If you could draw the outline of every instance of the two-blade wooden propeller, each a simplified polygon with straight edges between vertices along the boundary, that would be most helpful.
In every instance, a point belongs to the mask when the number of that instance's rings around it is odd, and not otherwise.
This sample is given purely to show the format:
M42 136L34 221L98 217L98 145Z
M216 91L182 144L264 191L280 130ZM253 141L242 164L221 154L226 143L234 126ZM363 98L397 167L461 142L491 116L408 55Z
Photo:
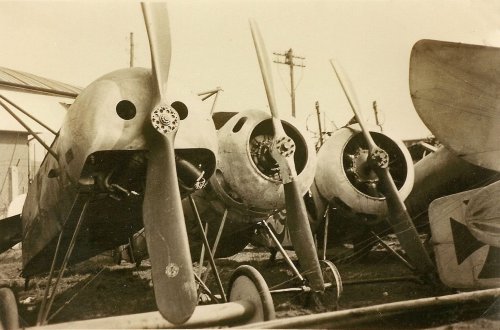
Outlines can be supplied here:
M166 90L168 79L171 56L171 44L169 22L166 4L158 2L148 2L142 4L143 12L149 40L152 62L152 75L155 92L151 104L151 113L148 138L149 152L145 193L143 205L143 219L147 243L152 269L152 277L156 302L159 310L163 317L172 323L180 324L188 320L194 311L197 303L197 294L185 223L177 177L174 149L175 136L180 124L179 114L167 102Z
M368 163L371 169L375 172L379 179L381 191L386 199L388 211L387 219L402 247L418 271L423 274L427 274L432 272L434 268L433 264L421 241L410 216L399 193L389 170L389 155L375 143L367 128L359 110L358 103L354 93L347 85L347 80L334 60L330 60L331 65L359 124L369 150Z
M275 159L279 166L281 178L284 186L285 201L287 217L287 223L292 243L300 264L309 282L310 287L317 292L323 292L325 287L321 270L303 198L300 193L294 159L295 143L285 132L282 125L277 108L272 77L268 59L264 43L258 27L255 21L250 20L250 26L270 109L271 110L274 133L271 155Z

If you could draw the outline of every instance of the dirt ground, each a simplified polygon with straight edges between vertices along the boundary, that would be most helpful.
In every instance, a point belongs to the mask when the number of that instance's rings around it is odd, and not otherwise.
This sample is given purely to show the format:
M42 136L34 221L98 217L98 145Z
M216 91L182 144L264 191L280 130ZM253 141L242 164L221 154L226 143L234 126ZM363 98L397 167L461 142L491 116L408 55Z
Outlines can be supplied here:
M63 278L51 311L50 323L87 319L152 311L156 309L150 278L150 264L146 259L137 269L134 264L124 263L118 265L114 264L110 253L101 255L69 268ZM359 307L392 302L454 293L455 291L439 285L433 285L410 279L413 273L392 255L380 250L373 250L364 258L337 265L344 284L344 290L338 304L335 300L336 289L330 289L322 299L322 306L314 305L306 305L306 295L299 293L285 293L273 295L274 304L278 318ZM368 327L381 328L420 328L441 327L445 329L493 329L500 328L498 305L486 312L456 309L452 311L431 316L427 319L406 317L395 318ZM21 250L10 250L0 255L0 286L8 286L13 289L19 304L19 312L24 326L34 325L45 287L46 279L42 277L33 278L26 291L24 287L24 279L19 276L21 268ZM240 265L248 264L258 269L264 277L269 287L292 287L300 284L294 278L291 270L279 254L275 262L269 262L269 253L263 248L247 247L244 251L230 258L218 259L216 263L220 269L222 281L226 286L231 272ZM210 274L208 284L213 291L217 292L213 278ZM374 279L391 278L396 280L370 283Z

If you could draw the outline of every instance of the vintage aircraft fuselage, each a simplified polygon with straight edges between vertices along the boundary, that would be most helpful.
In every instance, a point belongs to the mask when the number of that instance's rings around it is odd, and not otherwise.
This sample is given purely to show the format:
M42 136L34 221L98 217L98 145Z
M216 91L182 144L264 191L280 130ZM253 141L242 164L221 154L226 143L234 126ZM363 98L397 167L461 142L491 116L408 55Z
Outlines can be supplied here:
M48 153L29 188L25 205L22 214L23 238L23 275L47 271L61 231L61 248L67 246L83 207L83 195L91 196L70 263L79 261L126 242L128 238L142 227L142 204L148 154L148 134L151 134L150 113L154 105L154 90L151 70L140 68L133 68L115 71L100 78L83 90L69 109L59 132L51 147L58 158ZM214 171L217 146L215 129L208 112L204 113L194 97L178 98L180 94L169 87L168 97L172 107L178 112L181 121L175 144L177 170L182 194L201 187ZM159 177L155 180L178 180L178 178Z
M380 192L379 185L379 179L375 173L370 167L367 160L369 153L358 125L340 128L327 140L318 152L318 163L314 182L320 196L328 202L337 199L346 205L352 212L373 215L384 215L388 212L384 196ZM371 132L373 138L377 144L388 153L390 170L399 192L404 200L412 190L414 179L414 173L411 156L402 142L383 133Z
M411 215L417 226L422 226L428 223L428 206L434 200L441 197L476 188L485 186L500 179L500 173L495 171L474 165L464 160L445 147L440 147L437 151L428 155L415 164L415 188L408 197L406 204Z
M267 218L285 207L285 199L282 181L280 177L279 168L270 151L273 134L273 128L270 114L259 110L248 110L237 113L229 112L215 113L213 117L217 131L219 146L219 153L217 159L217 168L206 189L200 191L193 195L202 218L209 223L208 236L209 240L214 240L225 210L227 210L225 227L216 255L220 257L231 255L240 251L250 242L250 237L257 221ZM300 191L302 195L307 192L313 181L316 161L316 155L313 144L292 118L282 118L281 122L287 135L294 141L296 147L294 157ZM190 246L201 247L194 234L196 230L194 224L195 218L187 203L184 209L188 226L192 228Z
M328 238L327 246L341 245L345 243L359 244L369 248L371 239L369 234L371 230L382 231L388 230L388 225L384 220L388 213L386 201L381 188L382 184L379 178L368 162L369 151L358 125L351 125L337 130L327 139L318 151L318 159L314 183L311 187L312 206L308 208L312 228L317 231L320 242L323 236L323 227L326 211L329 215ZM402 199L406 198L411 192L414 181L414 170L411 157L407 149L402 142L386 134L372 131L371 135L377 145L387 152L389 159L389 170Z

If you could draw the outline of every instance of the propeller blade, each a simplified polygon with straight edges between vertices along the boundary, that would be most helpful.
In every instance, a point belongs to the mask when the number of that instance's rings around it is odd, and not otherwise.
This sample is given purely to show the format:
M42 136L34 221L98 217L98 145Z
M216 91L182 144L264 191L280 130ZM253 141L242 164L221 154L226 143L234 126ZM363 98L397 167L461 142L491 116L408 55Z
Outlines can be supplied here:
M271 71L264 42L257 25L255 21L250 20L250 26L269 105L271 111L274 131L273 144L271 153L273 157L279 165L281 177L284 184L284 190L287 215L287 224L289 228L290 238L302 269L303 269L312 289L317 292L323 292L325 287L321 269L303 198L300 193L294 160L295 142L285 133L277 109Z
M388 215L387 219L399 241L401 246L411 260L416 269L423 274L434 271L434 266L420 239L417 231L403 201L400 196L396 186L390 173L388 167L383 168L375 167L374 171L380 179L381 184L388 208Z
M166 94L166 90L171 59L171 43L169 21L167 9L165 2L143 2L141 4L145 21L150 47L153 75L154 80L161 100L165 100Z
M291 240L298 259L304 274L309 281L309 285L315 292L323 292L325 288L324 282L311 229L308 221L308 217L304 201L299 189L298 182L295 180L284 185L285 200L287 217L287 224Z
M156 301L159 310L163 317L172 323L180 324L188 320L197 305L197 295L182 206L177 180L177 174L175 164L175 157L172 138L162 136L155 136L151 141L148 164L145 195L143 205L143 218L147 243L152 269L152 276Z
M344 74L339 65L335 63L334 59L330 59L330 63L343 90L357 121L362 129L362 132L368 145L370 152L378 147L375 143L364 123L364 118L359 110L358 112L359 104L355 95L352 88L350 88L348 84L349 80L346 79Z
M179 126L179 115L166 101L166 91L170 61L171 49L167 10L165 4L148 2L142 6L150 44L153 72L153 78L156 89L154 98L152 102L151 121L148 133L149 154L143 209L143 219L148 250L151 262L153 284L157 306L162 316L169 321L175 324L180 324L188 320L194 311L197 303L197 294L182 206L180 193L177 180L174 145L175 136Z
M254 43L262 76L263 81L268 101L269 106L271 111L275 136L279 136L286 135L283 129L281 122L279 118L279 113L277 109L274 87L270 66L269 64L270 62L267 56L267 53L264 42L257 24L254 20L250 20L250 25L252 36Z
M387 219L405 252L412 261L417 270L423 274L430 272L435 268L422 243L400 195L388 168L389 161L389 157L386 151L382 150L374 141L365 125L364 121L350 90L346 86L346 81L345 77L333 60L330 60L332 67L361 128L369 149L370 154L368 161L371 167L380 179L380 185L383 189L383 193L386 199L388 210L388 215Z

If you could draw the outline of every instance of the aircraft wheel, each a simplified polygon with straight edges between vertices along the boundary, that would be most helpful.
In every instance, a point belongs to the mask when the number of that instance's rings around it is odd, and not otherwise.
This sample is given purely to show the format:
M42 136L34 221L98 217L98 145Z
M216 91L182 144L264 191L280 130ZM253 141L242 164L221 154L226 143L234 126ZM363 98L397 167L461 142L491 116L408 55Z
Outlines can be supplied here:
M8 288L0 288L0 329L2 330L19 329L18 313L17 304L15 297L12 291Z
M329 302L330 303L334 302L336 306L343 291L342 279L338 270L334 263L328 260L319 260L322 271L323 276L325 283L329 284L329 286L326 290L327 293L329 293L330 300L334 300Z
M275 311L273 301L268 287L262 275L253 267L246 265L241 265L232 274L229 282L228 299L230 301L244 300L251 301L254 305L256 309L254 316L247 323L251 323L275 319Z

